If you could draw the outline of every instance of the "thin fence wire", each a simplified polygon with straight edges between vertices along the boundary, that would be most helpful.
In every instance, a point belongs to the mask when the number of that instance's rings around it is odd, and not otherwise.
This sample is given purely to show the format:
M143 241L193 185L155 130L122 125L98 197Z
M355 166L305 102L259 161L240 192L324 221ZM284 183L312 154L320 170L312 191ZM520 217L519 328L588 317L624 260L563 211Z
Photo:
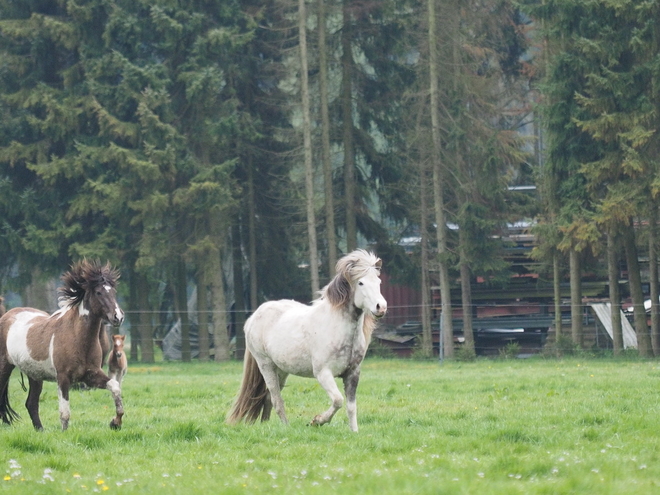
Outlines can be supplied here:
M515 314L487 317L492 321L504 321L508 318L523 321L527 318L544 316L547 321L547 327L530 332L487 329L480 327L484 318L473 317L475 341L475 350L477 355L496 356L509 352L522 356L527 356L544 352L550 346L555 345L554 304L508 304L488 305L476 303L472 308L484 308L497 309L516 308L539 309L532 314ZM422 336L421 317L424 304L408 304L388 307L388 315L381 320L380 329L375 333L371 346L371 354L401 357L413 356L419 352ZM126 311L131 332L137 338L143 327L150 327L155 331L154 342L159 345L178 318L177 313L173 310ZM611 339L589 308L589 303L585 302L580 306L583 319L583 327L582 331L583 349L602 350L612 349ZM195 316L205 312L211 321L215 315L224 314L228 326L228 330L232 335L236 333L235 319L238 314L249 316L251 310L231 310L222 311L212 310L202 311L188 311L195 327ZM432 310L432 338L435 355L438 356L440 336L439 313L437 305L427 305ZM570 340L571 330L570 314L571 306L565 302L562 306L562 334ZM459 351L464 342L462 328L457 324L454 329L455 348ZM145 325L141 323L144 314L153 316L152 323ZM462 309L462 305L452 305L452 309ZM169 316L166 321L162 318L163 314Z

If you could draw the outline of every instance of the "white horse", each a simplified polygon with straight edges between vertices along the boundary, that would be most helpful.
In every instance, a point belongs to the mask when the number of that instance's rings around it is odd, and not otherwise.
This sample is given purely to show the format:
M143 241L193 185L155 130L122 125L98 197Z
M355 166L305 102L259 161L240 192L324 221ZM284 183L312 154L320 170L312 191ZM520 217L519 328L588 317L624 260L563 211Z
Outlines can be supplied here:
M315 377L327 393L332 403L329 409L313 418L311 425L318 426L329 423L344 401L335 381L335 376L343 379L350 429L358 431L357 418L356 392L360 375L360 365L366 353L375 324L375 320L385 315L388 306L380 291L380 269L383 262L370 252L357 250L340 259L336 266L336 275L311 305L305 305L288 299L263 303L245 323L246 350L244 364L244 375L239 393L228 418L229 423L237 423L243 420L252 423L260 416L262 421L268 420L273 406L284 424L288 424L281 391L289 374L305 377Z

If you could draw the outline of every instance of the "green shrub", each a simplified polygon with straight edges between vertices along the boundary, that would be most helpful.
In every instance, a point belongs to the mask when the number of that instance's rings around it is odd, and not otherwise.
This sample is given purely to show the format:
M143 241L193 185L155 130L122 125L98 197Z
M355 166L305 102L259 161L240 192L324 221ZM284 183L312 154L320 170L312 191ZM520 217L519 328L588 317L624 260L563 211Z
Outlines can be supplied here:
M503 359L512 359L517 357L520 352L520 345L516 342L511 342L506 344L503 348L499 349L499 357Z
M476 360L476 353L474 349L464 345L459 347L455 353L455 360L463 362L470 362Z

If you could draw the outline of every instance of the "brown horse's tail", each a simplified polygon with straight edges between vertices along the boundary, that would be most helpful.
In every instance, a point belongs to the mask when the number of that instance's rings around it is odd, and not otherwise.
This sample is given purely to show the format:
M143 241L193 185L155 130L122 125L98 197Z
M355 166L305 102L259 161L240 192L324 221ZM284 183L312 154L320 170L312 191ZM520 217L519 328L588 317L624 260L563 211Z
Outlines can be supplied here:
M239 394L227 418L227 422L231 424L237 424L243 420L247 423L254 423L261 416L261 421L265 421L269 419L271 410L270 398L269 391L255 359L246 348L244 360L244 372Z
M0 418L4 424L11 424L20 418L17 412L10 406L8 394L9 384L7 378L7 381L0 391Z

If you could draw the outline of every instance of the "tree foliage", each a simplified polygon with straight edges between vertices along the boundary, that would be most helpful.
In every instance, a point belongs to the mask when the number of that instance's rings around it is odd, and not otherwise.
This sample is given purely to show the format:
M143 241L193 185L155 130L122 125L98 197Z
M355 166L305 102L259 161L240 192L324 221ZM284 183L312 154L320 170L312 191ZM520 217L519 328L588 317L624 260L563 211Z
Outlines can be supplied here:
M658 2L551 0L457 2L453 0L324 0L323 69L319 66L317 1L305 2L308 54L304 64L298 55L298 2L283 0L215 2L154 0L0 0L0 289L20 292L40 277L54 278L78 257L108 259L122 268L130 314L143 359L153 359L153 342L179 317L185 334L201 324L200 336L224 337L225 326L240 339L240 321L263 300L284 297L311 300L307 217L320 219L309 228L318 235L320 284L331 275L329 241L341 252L357 245L375 247L396 281L419 284L419 249L407 254L400 240L425 228L424 239L436 237L430 270L445 262L452 279L463 276L463 297L469 307L468 287L478 275L491 284L506 285L511 275L498 239L510 222L540 210L537 255L550 261L569 253L604 254L604 231L645 223L648 209L656 207L660 184L656 162L660 108ZM545 130L542 159L535 164L520 131L532 114ZM300 80L308 78L310 126L303 154ZM541 202L536 205L508 189L535 176ZM192 286L198 288L197 306L214 317L197 319L186 314ZM427 6L437 11L437 46L429 47ZM433 193L442 192L442 204L434 226L430 214ZM335 231L327 235L323 207L333 208ZM429 77L430 53L439 55L434 87ZM303 156L311 162L306 205ZM530 48L530 30L539 35L541 51ZM437 137L433 135L429 100L434 101ZM324 185L321 172L322 139L326 141ZM431 187L431 161L442 182ZM530 112L536 94L542 105ZM420 198L421 180L428 197ZM229 340L220 346L228 356Z

